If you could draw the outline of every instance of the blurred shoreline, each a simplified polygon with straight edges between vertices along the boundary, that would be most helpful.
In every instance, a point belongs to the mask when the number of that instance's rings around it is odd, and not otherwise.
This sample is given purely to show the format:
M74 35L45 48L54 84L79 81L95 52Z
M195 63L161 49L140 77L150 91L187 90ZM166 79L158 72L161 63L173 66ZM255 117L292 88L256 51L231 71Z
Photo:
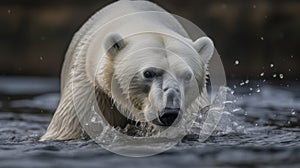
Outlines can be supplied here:
M152 0L170 12L188 19L197 25L214 41L216 48L222 59L228 79L261 79L261 74L264 73L264 78L273 79L274 73L277 79L281 73L284 75L284 80L298 80L299 76L300 66L298 66L300 59L299 41L300 37L300 1L290 0L283 1L275 0L255 0L237 1L239 0L227 1L213 0L209 1L199 0L182 1ZM0 24L5 26L0 26L0 75L50 76L59 77L65 53L74 34L90 16L114 0L92 0L82 1L78 0L70 1L65 0L59 1L25 0L4 0L0 2Z

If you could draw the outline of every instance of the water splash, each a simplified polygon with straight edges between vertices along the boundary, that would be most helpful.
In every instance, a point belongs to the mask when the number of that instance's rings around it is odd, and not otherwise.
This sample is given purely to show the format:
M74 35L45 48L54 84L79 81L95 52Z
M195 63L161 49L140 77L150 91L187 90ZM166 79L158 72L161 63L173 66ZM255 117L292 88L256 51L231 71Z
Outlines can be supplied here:
M284 75L283 74L279 74L280 79L283 79L284 77Z
M241 113L245 113L236 103L237 99L234 95L233 90L228 87L221 87L218 92L214 100L210 106L202 109L197 120L195 120L194 124L190 132L190 134L196 135L200 133L200 135L197 140L202 141L205 134L210 136L221 135L232 133L245 133L245 125L243 121L234 114ZM213 116L208 123L206 118L207 118L210 113ZM211 133L212 128L210 127L214 127Z
M235 65L238 65L239 64L239 60L236 60L235 63Z
M220 88L213 101L211 105L204 108L200 111L195 113L196 117L190 130L186 130L186 136L185 140L199 141L202 142L211 136L222 135L232 133L245 133L245 128L241 120L239 120L235 114L238 113L244 113L244 111L236 105L236 99L231 89L227 87L220 87ZM137 145L137 144L132 142L131 138L124 136L127 135L134 138L133 140L143 139L147 144L144 148L147 148L148 144L154 148L158 147L165 148L170 146L169 142L176 143L176 139L182 135L173 136L177 134L174 132L166 133L166 131L162 132L158 132L145 123L136 123L132 124L128 124L125 128L113 128L109 126L104 127L101 133L95 140L102 143L101 144L108 146L111 148L122 148L122 145L128 149L128 146ZM95 123L95 118L92 116L91 123ZM184 129L185 126L179 127L177 129ZM181 131L175 130L179 132L183 132ZM156 134L158 136L152 136ZM125 138L119 138L122 136Z

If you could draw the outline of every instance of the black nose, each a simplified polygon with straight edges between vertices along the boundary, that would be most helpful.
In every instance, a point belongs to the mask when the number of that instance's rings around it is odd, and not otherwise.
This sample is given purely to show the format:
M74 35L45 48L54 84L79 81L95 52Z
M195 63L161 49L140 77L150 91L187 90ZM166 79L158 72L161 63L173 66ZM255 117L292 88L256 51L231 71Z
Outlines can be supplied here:
M180 111L180 109L178 108L165 108L162 115L159 117L160 125L163 126L171 126L174 122L178 116Z

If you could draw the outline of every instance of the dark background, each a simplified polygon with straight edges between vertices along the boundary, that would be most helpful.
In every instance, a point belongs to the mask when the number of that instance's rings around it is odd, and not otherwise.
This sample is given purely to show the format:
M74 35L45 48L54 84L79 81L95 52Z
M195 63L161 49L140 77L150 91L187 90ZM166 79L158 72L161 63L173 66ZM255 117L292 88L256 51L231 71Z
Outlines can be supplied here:
M221 56L228 79L267 79L282 80L286 79L294 81L298 80L300 69L298 65L300 61L299 57L300 51L299 47L300 41L300 1L296 0L198 0L190 0L186 1L178 0L153 0L158 4L170 12L186 18L198 25L208 36L212 38L218 51ZM65 0L53 1L39 0L0 0L0 76L6 76L14 75L23 76L59 76L65 53L73 35L90 16L114 0ZM235 65L235 60L239 60L239 64ZM281 79L279 74L283 74L284 78ZM269 64L275 64L272 69ZM259 76L263 72L265 76ZM276 73L276 77L272 76Z

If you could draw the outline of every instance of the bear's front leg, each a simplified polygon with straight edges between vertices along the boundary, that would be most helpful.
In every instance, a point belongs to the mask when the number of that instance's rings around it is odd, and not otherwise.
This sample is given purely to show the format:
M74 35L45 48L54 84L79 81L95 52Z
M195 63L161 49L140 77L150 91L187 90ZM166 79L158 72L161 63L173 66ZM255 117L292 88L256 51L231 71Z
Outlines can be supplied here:
M62 93L62 95L61 100L57 109L46 132L40 139L40 141L53 140L64 140L77 139L81 138L82 133L82 129L79 121L77 117L73 103L71 92L71 90L65 89L68 90L64 93Z

